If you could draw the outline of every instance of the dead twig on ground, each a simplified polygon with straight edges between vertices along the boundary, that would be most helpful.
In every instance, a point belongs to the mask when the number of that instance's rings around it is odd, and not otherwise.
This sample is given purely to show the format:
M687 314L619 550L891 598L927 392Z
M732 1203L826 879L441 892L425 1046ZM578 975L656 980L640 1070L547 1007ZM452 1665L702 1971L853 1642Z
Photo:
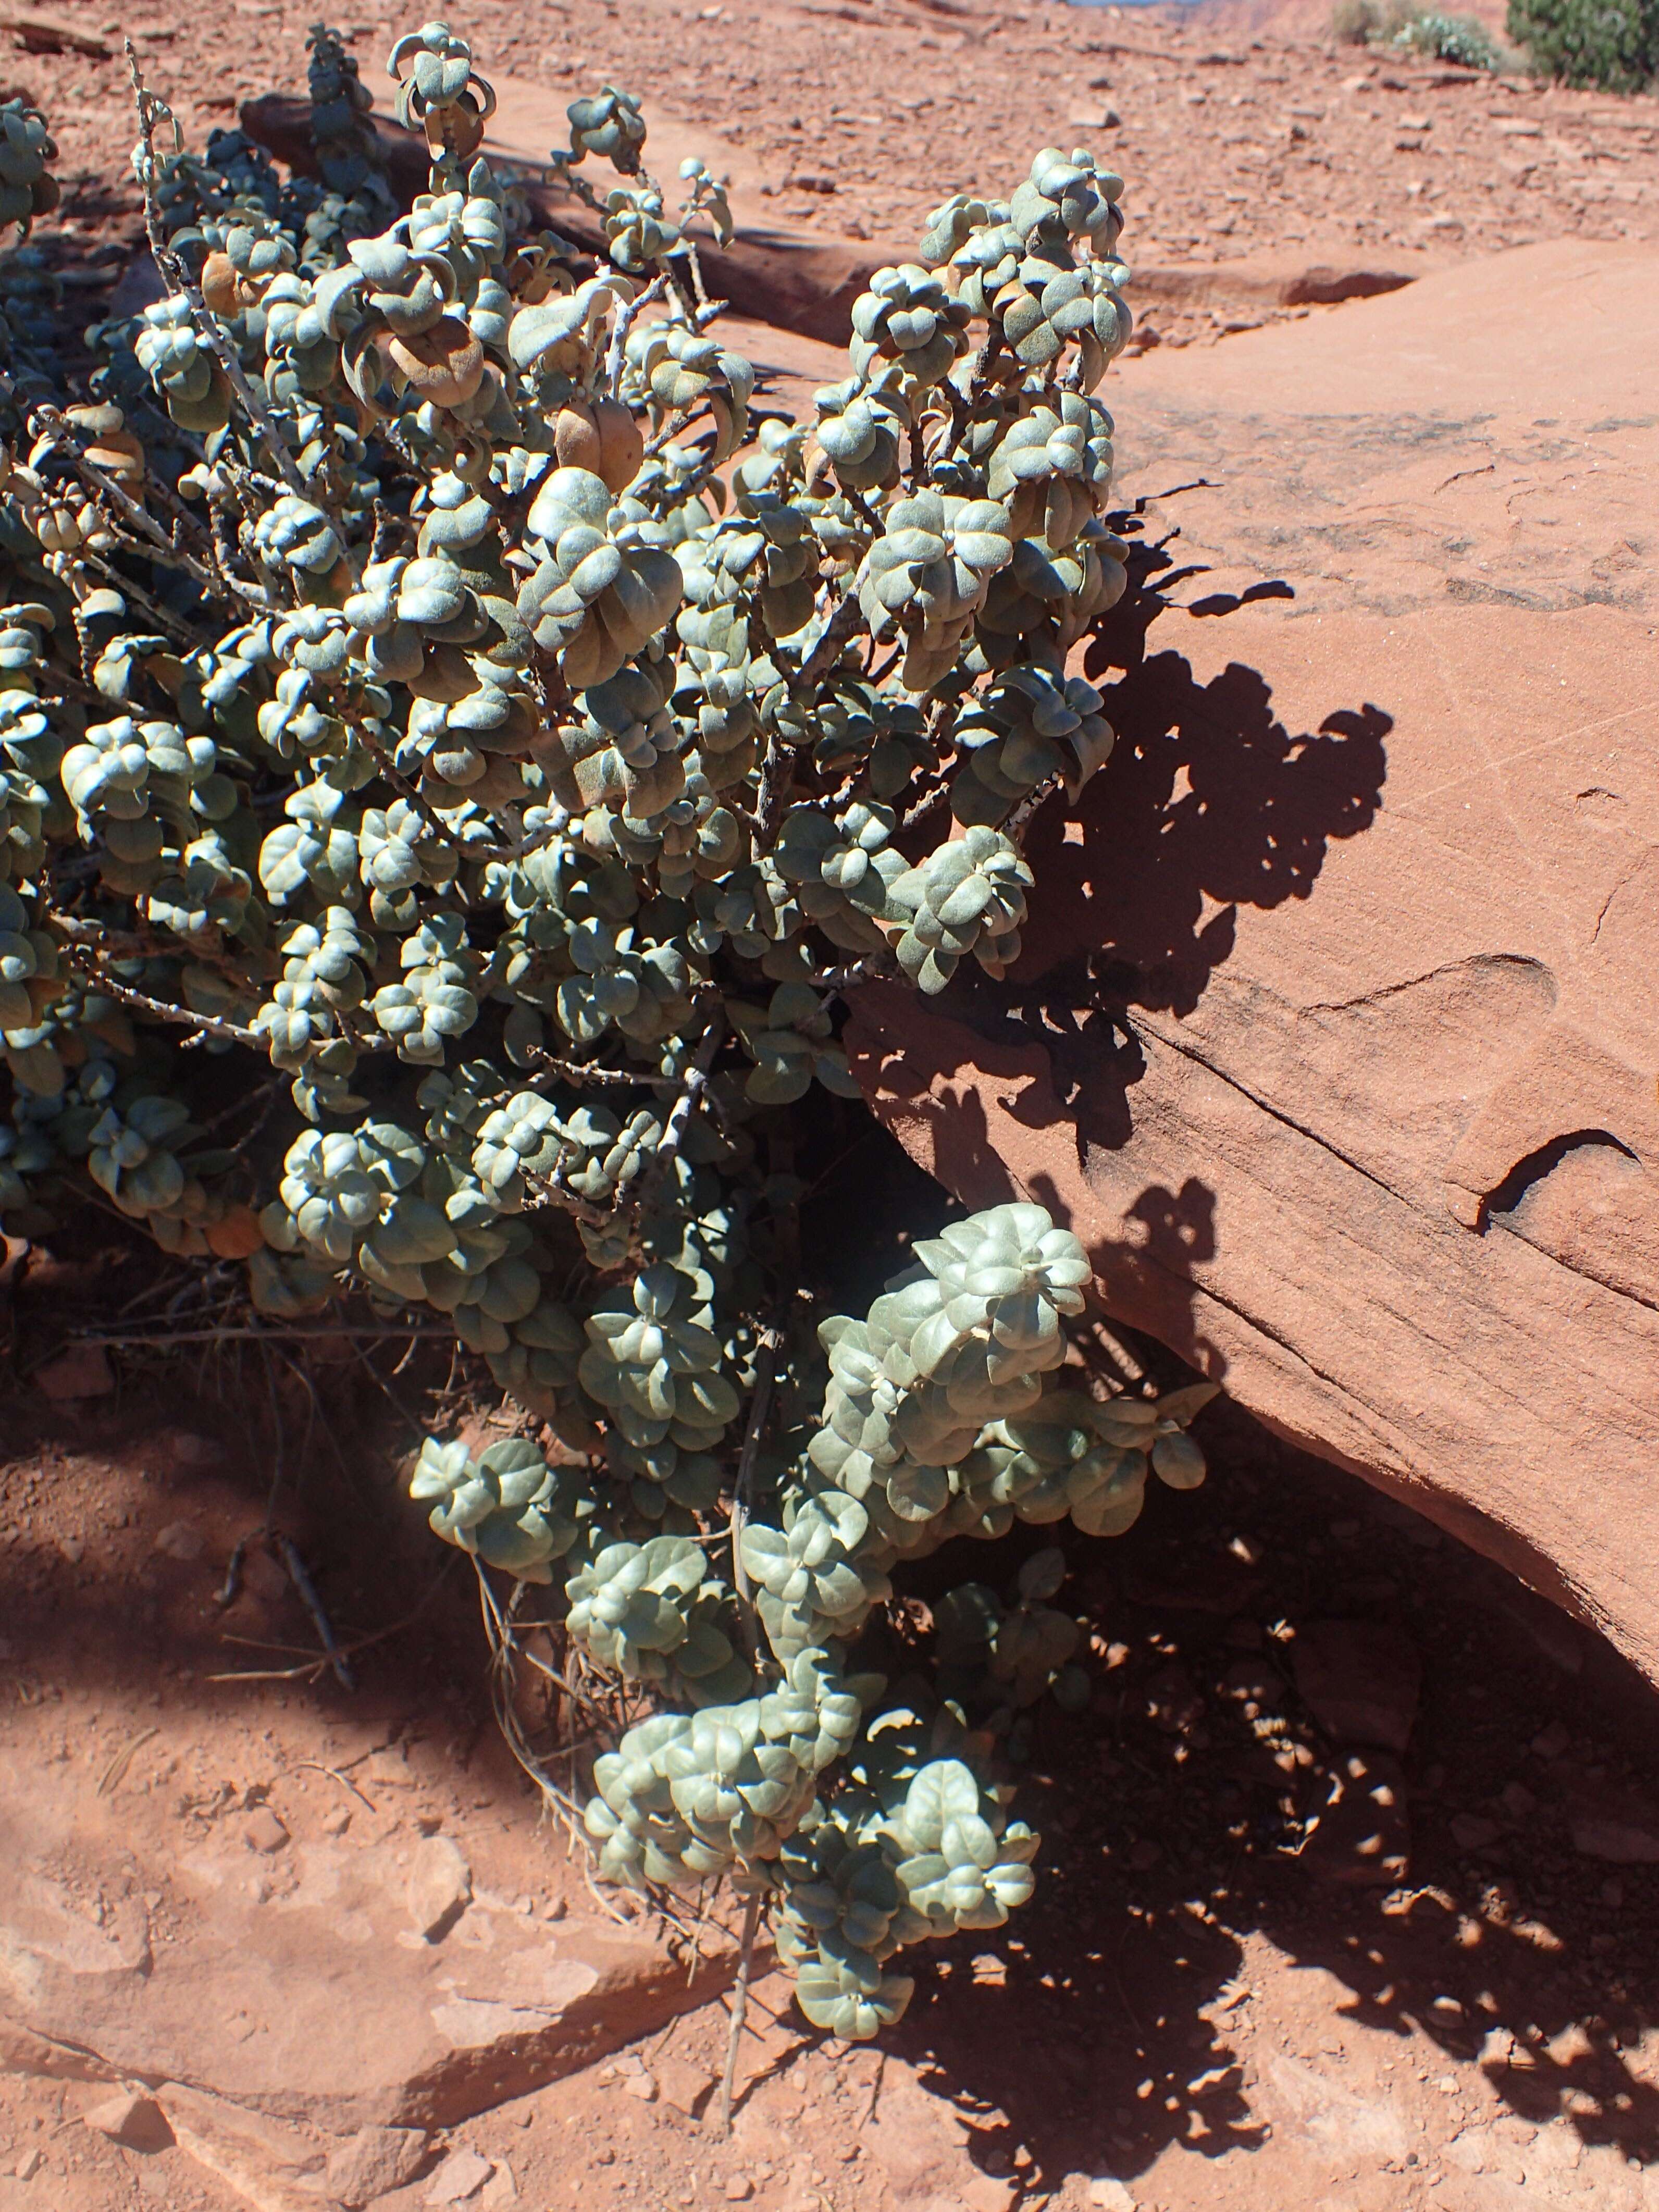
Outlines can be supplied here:
M343 1688L349 1692L356 1689L356 1678L347 1656L340 1647L323 1603L302 1558L292 1539L278 1534L269 1540L313 1622L331 1671Z
M315 1760L303 1759L295 1762L291 1771L297 1771L304 1770L319 1771L339 1783L354 1795L372 1813L378 1809L373 1800L344 1772L339 1769Z
M137 1751L145 1744L159 1735L159 1729L152 1726L141 1731L128 1740L110 1760L99 1781L96 1795L100 1797L112 1795L125 1778Z
M450 1560L440 1570L413 1610L386 1628L336 1644L336 1656L343 1661L405 1632L419 1619L450 1572L454 1562ZM223 1683L308 1680L316 1682L334 1666L334 1656L326 1650L313 1658L289 1668L222 1673L205 1676L204 1680ZM233 1602L240 1583L240 1562L253 1541L264 1540L264 1532L257 1530L240 1542L233 1554L226 1581L216 1596L221 1606ZM228 1644L248 1644L252 1640L227 1634L221 1640Z

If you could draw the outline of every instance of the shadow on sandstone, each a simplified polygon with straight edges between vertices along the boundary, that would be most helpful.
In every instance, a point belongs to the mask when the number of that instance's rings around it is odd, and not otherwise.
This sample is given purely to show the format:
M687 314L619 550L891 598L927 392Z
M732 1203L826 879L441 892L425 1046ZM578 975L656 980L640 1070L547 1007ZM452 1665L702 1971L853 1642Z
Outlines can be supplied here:
M1172 2142L1208 2156L1291 2123L1403 2176L1425 2162L1381 2063L1368 2083L1348 2073L1361 2027L1399 2037L1399 2069L1446 2053L1445 2120L1520 2130L1565 2113L1581 2139L1646 2160L1659 2154L1659 1811L1615 1868L1583 1842L1585 1808L1638 1778L1654 1747L1655 1700L1603 1648L1509 1577L1345 1474L1290 1451L1237 1413L1212 1413L1213 1481L1197 1498L1160 1497L1119 1544L1077 1547L1077 1590L1106 1670L1085 1717L1045 1713L1036 1726L1028 1792L1048 1838L1038 1900L1000 1942L966 1936L928 1960L900 2045L986 2127L991 2164L1024 2148L1048 2187L1076 2169L1134 2179ZM1313 732L1286 727L1261 673L1236 661L1204 684L1182 653L1148 649L1173 583L1162 547L1137 546L1137 585L1087 654L1119 742L1071 822L1054 806L1034 820L1027 848L1038 882L1023 960L1005 981L961 975L941 999L903 1014L884 986L856 994L856 1053L966 1203L1014 1195L981 1101L1086 1158L1128 1140L1141 1062L1136 1010L1188 1017L1232 951L1238 910L1311 896L1332 842L1364 833L1381 806L1392 716L1374 701L1336 702ZM1216 1252L1215 1194L1199 1178L1141 1192L1109 1248L1091 1252L1114 1310L1144 1315L1165 1342L1193 1343L1193 1269ZM1297 1639L1310 1630L1411 1655L1412 1693L1393 1741L1354 1740L1306 1695ZM1241 2032L1265 1948L1307 1973L1304 2037L1276 2053ZM1040 1133L1024 1176L1030 1196L1053 1202ZM995 1582L982 1557L957 1569ZM1243 599L1205 603L1219 617Z
M1645 2159L1659 2153L1659 1868L1599 1863L1575 1850L1571 1823L1583 1792L1620 1785L1654 1749L1653 1701L1599 1668L1594 1641L1495 1569L1341 1473L1288 1450L1224 1402L1200 1417L1212 1478L1198 1493L1155 1492L1133 1530L1109 1544L1060 1533L1073 1571L1066 1598L1092 1632L1091 1707L1073 1717L1045 1702L1028 1716L1015 1809L1044 1834L1036 1899L1008 1926L914 1954L919 1990L893 2046L978 2124L976 2154L991 2166L1027 2149L1032 2185L1078 2171L1134 2179L1174 2142L1198 2157L1261 2143L1292 2109L1360 2141L1352 2156L1410 2172L1410 2129L1351 2051L1358 2026L1397 2038L1404 2080L1443 2050L1471 2121L1536 2122L1566 2109L1581 2136ZM10 1430L10 1460L39 1460L41 1499L108 1465L96 1504L110 1523L75 1560L40 1528L0 1555L0 1603L16 1676L39 1684L119 1675L134 1698L254 1721L263 1698L295 1696L398 1729L441 1708L452 1757L501 1770L467 1578L452 1572L416 1620L406 1617L441 1565L398 1491L386 1400L341 1371L307 1434L304 1392L285 1394L289 1519L342 1632L404 1627L361 1652L356 1698L331 1680L209 1684L209 1673L285 1668L315 1639L281 1577L255 1577L230 1618L210 1603L228 1548L264 1508L275 1440L263 1389L196 1400L185 1388ZM1297 1647L1330 1622L1415 1653L1417 1667L1376 1667L1377 1695L1399 1705L1404 1752L1359 1751L1310 1698ZM1202 1188L1147 1192L1131 1213L1175 1269L1214 1232ZM917 1571L919 1593L972 1576L1001 1587L1054 1528L1021 1528L999 1546L952 1545ZM1359 1796L1359 1828L1332 1804L1357 1755L1390 1785L1391 1808ZM1182 1379L1173 1357L1137 1338L1130 1346L1160 1383ZM202 1549L185 1559L155 1540L176 1524L195 1530ZM1486 2110L1470 2097L1471 2061L1492 2085ZM1269 2037L1249 2032L1263 1974L1277 1978L1259 1996ZM1370 1834L1395 1867L1380 1881Z
M1080 1717L1039 1707L1017 1808L1044 1832L1036 1899L1000 1935L967 1936L923 1956L915 2001L896 2039L929 2084L981 2126L979 2156L994 2172L1028 2153L1027 2186L1057 2188L1067 2172L1136 2179L1173 2143L1199 2158L1261 2144L1271 2130L1304 2134L1311 2154L1408 2178L1435 2165L1412 2109L1433 2100L1442 2145L1462 2128L1486 2147L1565 2114L1579 2139L1646 2162L1659 2157L1659 1867L1585 1856L1574 1826L1583 1805L1651 1769L1659 1704L1607 1649L1502 1572L1352 1477L1284 1446L1224 1402L1200 1419L1213 1473L1200 1493L1154 1495L1130 1534L1108 1546L1067 1537L1077 1607L1094 1624L1095 1699ZM1352 1644L1398 1730L1398 1753L1355 1742L1297 1653L1320 1641ZM955 1571L1000 1580L981 1551ZM1258 2001L1268 2035L1249 2033Z
M1084 666L1100 687L1118 742L1074 810L1047 805L1032 819L1024 846L1036 879L1020 961L1000 981L963 966L945 994L921 1011L950 1018L988 1045L1042 1046L1048 1060L1056 1116L1074 1121L1079 1159L1091 1146L1120 1149L1133 1133L1133 1090L1144 1071L1136 1010L1191 1015L1216 971L1232 956L1240 908L1269 909L1312 896L1332 843L1364 833L1381 807L1393 715L1372 701L1334 702L1315 731L1293 731L1275 714L1272 686L1259 671L1237 660L1206 683L1176 648L1153 649L1152 630L1176 585L1202 570L1174 568L1166 545L1132 540L1130 589L1086 647ZM895 993L866 988L854 994L855 1014L871 1023L884 1057L880 1086L901 1096L919 1093L933 1073ZM1218 619L1255 598L1294 596L1283 580L1265 580L1240 594L1218 594L1197 605ZM982 1133L966 1127L951 1146L982 1147ZM1048 1109L1030 1098L1018 1110L1023 1119ZM1121 528L1136 530L1138 517L1117 517ZM972 1109L953 1098L953 1117Z

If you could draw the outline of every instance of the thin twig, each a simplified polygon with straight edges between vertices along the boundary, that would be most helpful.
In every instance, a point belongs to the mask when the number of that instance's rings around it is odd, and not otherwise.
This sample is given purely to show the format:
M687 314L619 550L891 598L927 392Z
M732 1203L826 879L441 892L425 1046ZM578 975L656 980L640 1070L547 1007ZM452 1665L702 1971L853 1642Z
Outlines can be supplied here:
M738 1966L734 1985L726 2053L717 2114L716 2132L722 2140L730 2136L733 2093L739 2047L746 2014L751 1966L761 1910L761 1894L757 1889L746 1899Z
M104 577L156 626L189 650L196 641L190 625L158 602L136 581L106 561L89 544L83 544L75 558Z
M726 1016L722 1002L717 1005L683 1081L682 1087L668 1120L641 1194L641 1204L643 1208L670 1174L694 1115L708 1087L714 1059L726 1033Z
M556 1170L551 1175L544 1176L523 1170L523 1179L537 1196L525 1210L533 1212L540 1206L555 1205L593 1228L609 1227L614 1217L613 1212L580 1196L564 1182L561 1170Z
M139 992L112 978L91 955L73 947L65 948L67 959L97 991L169 1023L186 1026L203 1033L255 1048L263 1053L268 1051L268 1040L262 1033L213 1016L200 1014Z
M1019 802L1006 818L1003 825L1003 833L1017 845L1030 820L1045 803L1060 787L1059 778L1048 778L1036 787Z
M752 1592L741 1553L741 1537L750 1516L753 1477L762 1437L766 1425L775 1381L777 1356L783 1341L782 1331L769 1323L762 1332L756 1364L756 1382L735 1480L729 1523L734 1589L744 1611L745 1631L751 1642L751 1656L758 1651L752 1614Z
M545 1808L557 1820L573 1849L580 1847L591 1884L592 1844L582 1824L580 1806L548 1772L526 1738L513 1705L514 1667L519 1649L511 1620L492 1590L476 1556L473 1562L477 1581L481 1612L492 1656L490 1675L492 1702L501 1736L523 1771L537 1784ZM594 1892L593 1895L604 1911L620 1924L626 1924L623 1917Z
M303 500L308 491L262 399L253 392L228 337L162 234L157 196L154 130L159 113L173 119L167 104L146 88L135 47L130 36L124 43L138 114L143 155L141 179L145 203L146 226L154 258L169 289L185 297L195 324L217 358L259 440L288 490Z
M480 842L469 844L443 821L439 812L410 778L405 775L364 720L349 713L345 718L377 763L382 773L406 800L415 807L433 833L469 863L488 858L510 863L515 856L506 846Z
M418 1620L446 1578L453 1563L453 1559L446 1562L414 1608L386 1628L355 1638L339 1647L340 1656L346 1659L403 1633ZM214 1674L203 1678L213 1683L319 1679L332 1663L326 1651L293 1668ZM222 1640L234 1642L241 1639L228 1637ZM245 1551L248 1539L238 1549Z
M783 669L792 696L808 707L816 704L816 686L862 623L862 611L855 595L850 592L841 602L798 674L788 675L787 657L777 653L756 609L749 618L762 646ZM775 730L769 738L763 763L756 809L759 843L769 849L776 833L778 821L793 784L797 750L781 744Z
M138 501L135 501L122 485L91 459L79 441L74 428L54 405L37 400L27 417L30 436L46 439L55 449L65 451L82 481L111 503L121 517L151 542L151 557L179 568L214 596L221 595L225 580L217 579L202 562L173 541ZM9 376L0 371L0 397L26 405ZM124 589L131 580L122 579Z
M877 979L896 979L901 973L894 961L885 955L872 953L856 962L836 968L812 972L806 979L811 985L833 994L841 993L864 981Z
M655 457L672 443L695 422L702 419L713 419L700 416L695 403L692 407L676 410L666 418L662 426L647 442L646 455L647 459Z
M658 1079L645 1071L619 1070L560 1058L540 1048L533 1048L529 1056L545 1074L532 1081L558 1079L580 1085L590 1084L612 1085L638 1087Z
M372 1814L378 1809L374 1802L341 1770L314 1760L302 1759L295 1762L291 1771L312 1770L320 1772L337 1781L350 1791Z
M100 1797L112 1795L126 1775L137 1751L159 1734L158 1728L152 1726L130 1738L111 1759L100 1779L95 1794Z
M862 610L855 593L849 592L841 603L801 669L792 688L802 692L811 689L839 657L843 647L857 632L862 621Z
M634 322L646 305L664 295L668 280L665 272L619 308L617 313L605 363L605 386L613 396L619 392L623 366L626 340Z
M571 1681L562 1671L540 1658L526 1646L516 1646L518 1652L533 1669L552 1681L575 1703L597 1717L609 1732L612 1730L612 1717L593 1698ZM545 1632L549 1624L538 1624Z
M172 942L145 926L123 930L96 921L67 914L53 904L49 908L52 927L68 939L90 945L100 954L118 961L189 957L215 968L231 983L246 990L251 978L216 942ZM96 869L97 855L88 854L83 857ZM210 933L216 939L216 929Z
M356 1690L356 1680L345 1653L342 1650L326 1613L302 1558L292 1540L279 1533L271 1540L292 1583L311 1616L331 1669L341 1686L349 1692Z
M947 781L942 780L909 807L900 819L898 826L901 830L907 830L927 816L947 797L950 787Z

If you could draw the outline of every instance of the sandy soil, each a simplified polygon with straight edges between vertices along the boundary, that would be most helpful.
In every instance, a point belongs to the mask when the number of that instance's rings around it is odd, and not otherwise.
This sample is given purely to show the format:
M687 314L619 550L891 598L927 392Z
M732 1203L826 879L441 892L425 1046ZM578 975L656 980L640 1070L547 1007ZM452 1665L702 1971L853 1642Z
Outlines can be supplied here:
M1261 260L1416 270L1462 255L1534 240L1659 236L1659 100L1577 94L1376 57L1317 37L1249 28L1249 9L1233 5L1212 23L1203 10L977 7L964 0L626 0L477 2L459 17L486 72L568 97L611 78L645 94L648 110L708 133L711 161L738 171L738 219L908 246L927 210L955 189L1009 190L1037 145L1086 141L1128 179L1126 256L1146 266ZM149 83L173 102L192 139L233 121L241 99L275 88L303 88L307 0L238 0L219 11L153 6L76 21L106 41L109 58L18 50L7 74L46 106L61 141L70 223L96 241L137 234L125 152L131 114L118 33L131 32ZM343 25L385 107L384 54L415 16L374 3ZM1202 316L1176 319L1176 336L1213 326Z
M1127 1540L1077 1549L1073 1601L1089 1626L1095 1697L1085 1715L1036 1712L1024 1748L1020 1807L1045 1833L1038 1901L1002 1936L967 1937L924 1957L915 2006L886 2051L844 2051L804 2030L777 1978L762 1983L733 2139L720 2144L691 2114L718 2072L726 2014L714 2002L603 2066L475 2119L453 2136L511 2176L486 2202L668 2207L744 2200L781 2212L1012 2212L1012 2208L1459 2212L1651 2212L1659 2186L1659 1869L1586 1854L1587 1821L1641 1782L1659 1715L1591 1638L1428 1528L1222 1410L1206 1416L1213 1480L1194 1497L1161 1497ZM362 1368L279 1379L274 1401L252 1357L115 1352L115 1392L58 1410L14 1395L0 1418L0 1761L9 1788L79 1792L88 1833L114 1809L136 1862L234 1844L248 1807L274 1809L292 1837L382 1850L435 1829L460 1841L482 1889L533 1913L558 1912L572 1877L493 1733L474 1601L398 1493L398 1466L413 1433ZM240 2202L179 2151L121 2150L78 2124L92 2090L0 2076L0 2212L94 2212L149 2201L177 2212L233 2212ZM299 1539L343 1638L393 1632L357 1653L360 1688L283 1676L315 1643L282 1575L255 1566L230 1610L215 1601L232 1546L264 1512L281 1437L278 1517ZM147 1287L143 1263L116 1249L26 1273L11 1319L10 1372L27 1373L95 1297L112 1310ZM1332 1620L1367 1653L1364 1688L1406 1752L1355 1751L1306 1656ZM1006 1579L1012 1559L976 1547L928 1571ZM167 1885L144 1899L161 1945L178 1910ZM250 1895L281 1884L281 1863L247 1854ZM426 2180L380 2201L399 2212L425 2202Z

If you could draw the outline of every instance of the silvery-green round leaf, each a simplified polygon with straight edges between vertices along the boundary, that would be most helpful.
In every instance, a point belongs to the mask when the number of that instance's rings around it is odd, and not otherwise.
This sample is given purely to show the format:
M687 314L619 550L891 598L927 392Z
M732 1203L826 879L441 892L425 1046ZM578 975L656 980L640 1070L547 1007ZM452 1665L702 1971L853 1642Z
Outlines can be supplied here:
M1166 1486L1176 1490L1191 1490L1201 1486L1206 1473L1206 1461L1200 1449L1188 1434L1179 1431L1158 1436L1152 1447L1151 1460L1153 1469Z

